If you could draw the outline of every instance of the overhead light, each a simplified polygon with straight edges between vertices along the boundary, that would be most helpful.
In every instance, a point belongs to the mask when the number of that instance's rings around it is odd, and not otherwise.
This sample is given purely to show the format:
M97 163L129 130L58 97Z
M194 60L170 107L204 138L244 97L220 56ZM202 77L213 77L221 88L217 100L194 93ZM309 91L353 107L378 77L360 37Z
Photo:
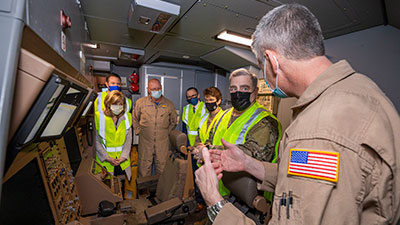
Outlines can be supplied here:
M181 56L185 59L189 59L190 57L191 56L186 55Z
M225 30L223 31L217 35L217 39L219 39L235 43L248 46L251 46L252 42L252 40L251 38L244 35L236 34L235 33L230 31Z
M93 48L94 49L98 48L98 45L96 44L89 43L85 43L82 45L89 48Z

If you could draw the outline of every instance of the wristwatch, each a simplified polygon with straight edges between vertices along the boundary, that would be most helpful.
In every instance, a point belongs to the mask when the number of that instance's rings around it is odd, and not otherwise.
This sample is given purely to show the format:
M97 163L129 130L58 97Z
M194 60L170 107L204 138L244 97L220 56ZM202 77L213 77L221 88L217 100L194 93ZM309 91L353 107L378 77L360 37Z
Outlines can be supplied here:
M218 214L222 208L228 201L224 199L218 202L214 205L207 207L207 213L210 220L213 223Z

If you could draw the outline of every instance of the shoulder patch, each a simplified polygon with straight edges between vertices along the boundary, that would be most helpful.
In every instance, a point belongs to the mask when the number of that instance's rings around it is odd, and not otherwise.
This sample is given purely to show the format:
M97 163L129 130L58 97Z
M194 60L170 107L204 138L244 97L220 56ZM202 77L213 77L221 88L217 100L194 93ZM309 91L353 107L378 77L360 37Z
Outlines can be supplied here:
M321 151L317 150L297 149L290 149L289 158L288 169L287 173L291 175L307 177L316 179L329 181L337 183L338 179L339 167L339 162L340 154L335 152Z

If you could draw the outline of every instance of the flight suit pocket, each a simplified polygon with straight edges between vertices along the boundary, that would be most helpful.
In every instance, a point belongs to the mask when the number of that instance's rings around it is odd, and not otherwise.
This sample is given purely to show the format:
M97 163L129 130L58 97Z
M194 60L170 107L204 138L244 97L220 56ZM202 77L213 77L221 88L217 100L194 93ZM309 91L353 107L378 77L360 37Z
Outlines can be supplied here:
M163 106L159 107L158 112L158 116L160 127L166 129L169 127L169 115L167 107L161 107Z
M143 127L150 127L154 126L155 122L155 112L154 108L150 107L149 107L142 111L142 112L140 120L140 125Z
M296 194L287 192L288 193L282 193L279 195L275 195L274 198L272 213L272 218L270 224L277 224L296 225L300 225L304 224L302 219L303 215L302 215L300 210L302 206L301 207L301 202L300 198Z

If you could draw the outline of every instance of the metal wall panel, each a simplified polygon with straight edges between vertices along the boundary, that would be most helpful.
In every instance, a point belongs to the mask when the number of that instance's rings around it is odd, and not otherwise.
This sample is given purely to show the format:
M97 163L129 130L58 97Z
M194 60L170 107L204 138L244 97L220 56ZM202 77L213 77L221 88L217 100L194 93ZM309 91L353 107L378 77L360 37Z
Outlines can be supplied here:
M216 87L221 90L222 96L221 108L226 109L228 107L230 107L230 102L229 83L229 73L228 73L223 70L217 70L216 75Z
M89 41L88 33L85 30L85 20L76 1L54 0L50 1L46 0L28 0L28 26L33 30L60 55L77 70L80 71L80 61L79 52L81 49L81 43ZM64 10L65 14L71 18L72 26L64 30L67 48L65 53L61 48L61 34L62 28L60 24L60 10Z
M14 89L16 77L16 71L20 50L19 52L22 36L22 31L24 26L25 2L24 0L2 1L0 5L0 26L3 30L0 34L0 47L1 51L0 58L0 123L0 194L1 192L2 180L4 172L4 165L8 140L8 134L11 115L12 104L14 93Z
M201 99L204 100L203 91L207 88L214 86L215 86L215 75L216 74L207 72L201 71L196 71L196 79L195 86L198 90L201 96Z

